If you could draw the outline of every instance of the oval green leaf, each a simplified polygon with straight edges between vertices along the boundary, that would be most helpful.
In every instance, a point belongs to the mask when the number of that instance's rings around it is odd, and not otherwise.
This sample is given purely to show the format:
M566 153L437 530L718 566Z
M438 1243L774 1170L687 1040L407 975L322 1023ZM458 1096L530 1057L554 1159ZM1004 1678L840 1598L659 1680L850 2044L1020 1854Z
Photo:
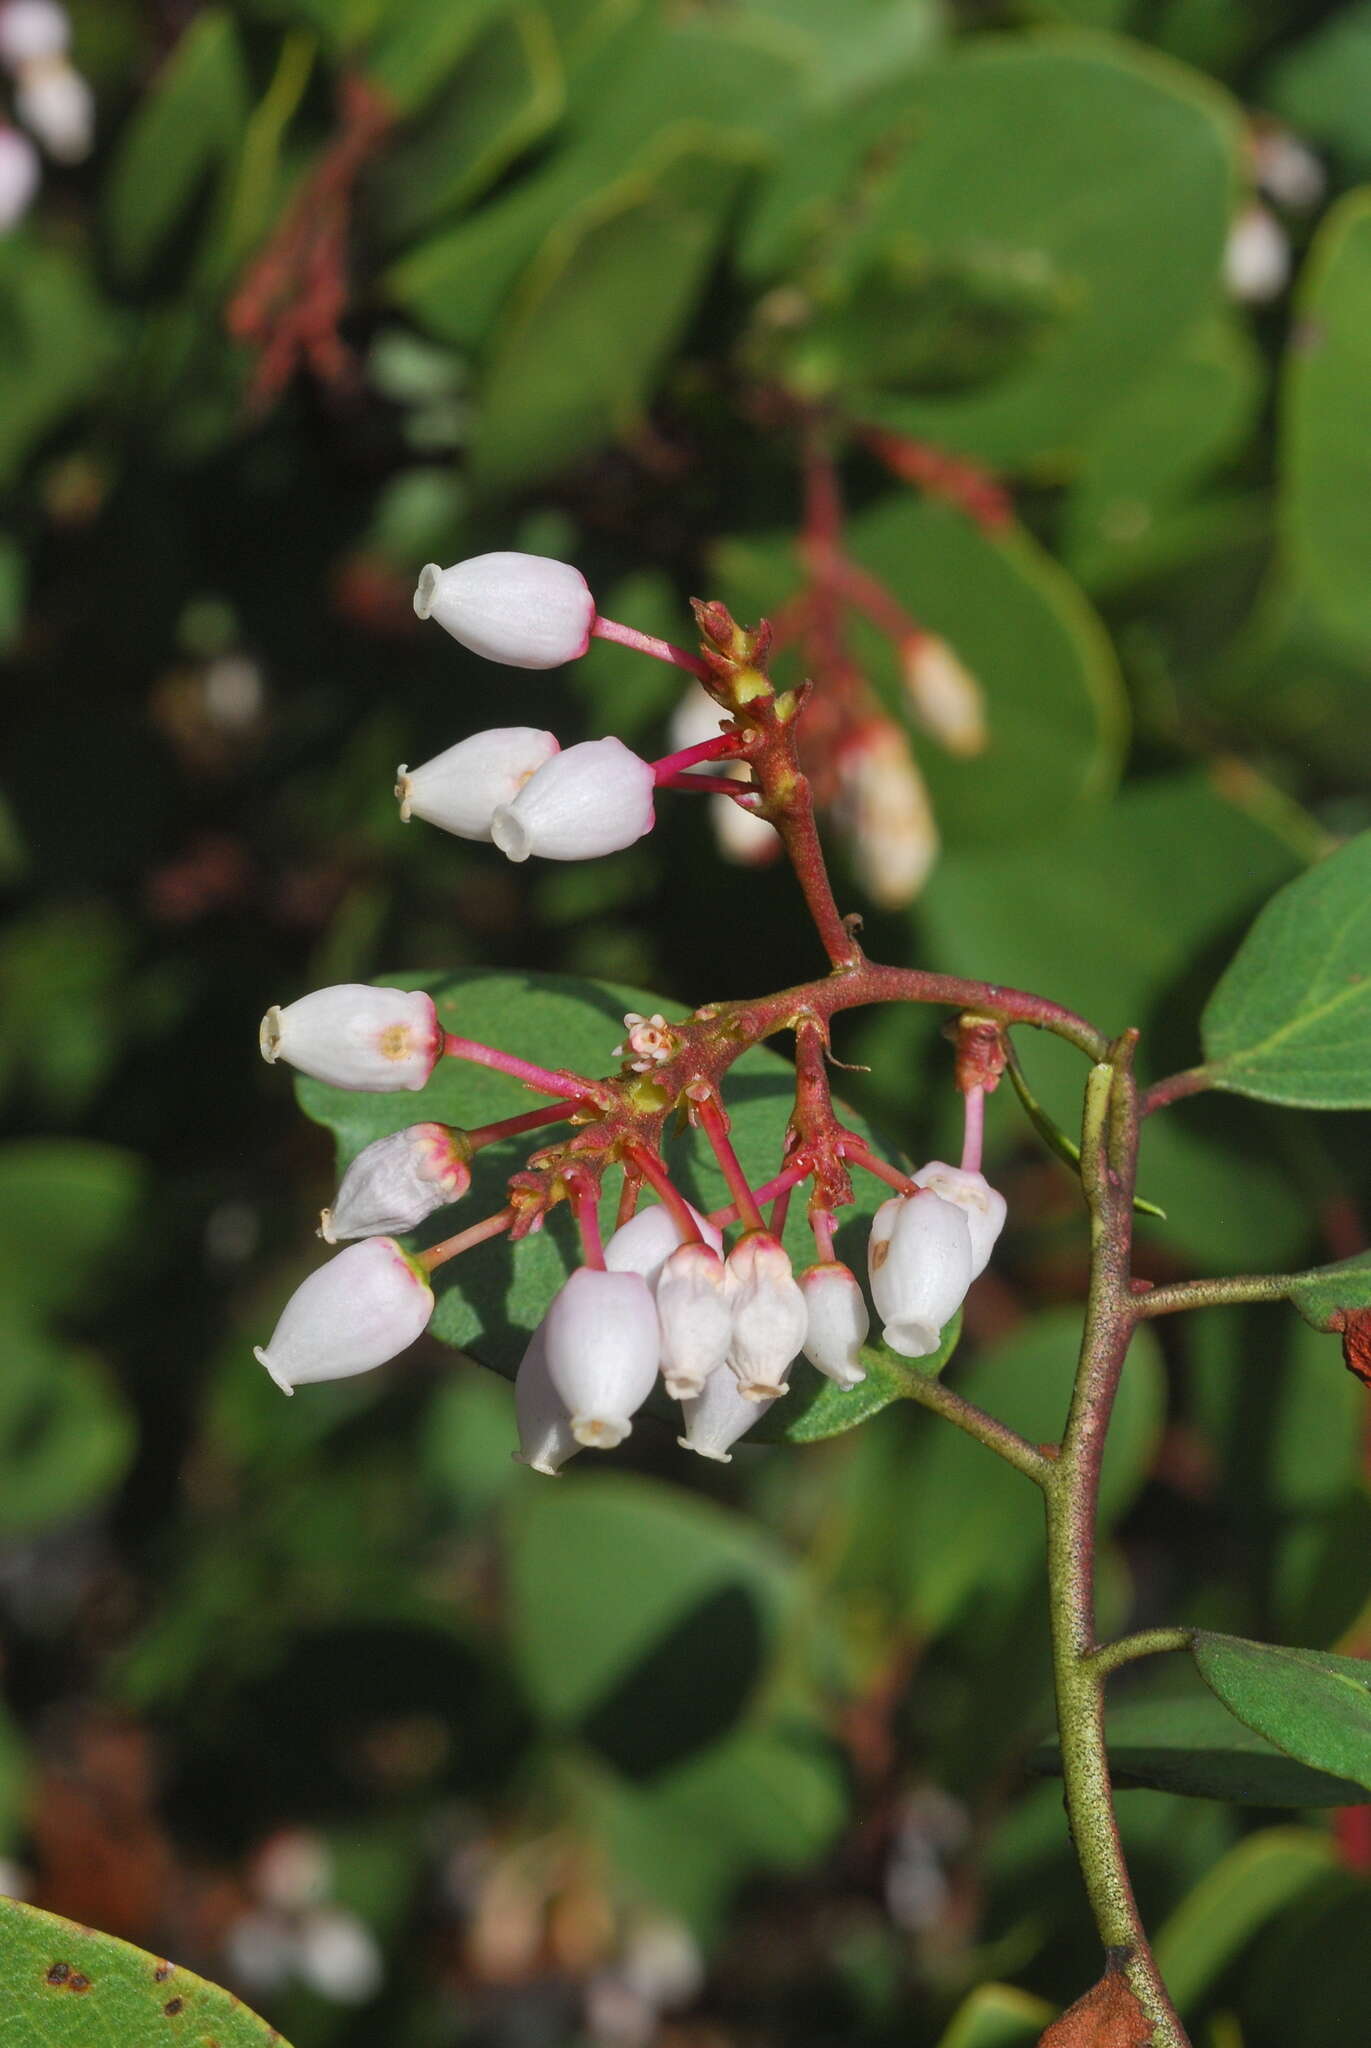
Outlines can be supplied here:
M446 1028L537 1062L595 1076L618 1071L612 1050L622 1037L625 1011L678 1013L681 1006L641 991L566 977L476 970L458 973L385 976L382 981L431 990ZM433 1334L512 1379L532 1330L580 1255L570 1217L559 1207L543 1230L514 1245L499 1239L453 1262L438 1276ZM506 1075L448 1058L421 1092L372 1095L342 1091L308 1079L296 1084L305 1113L335 1133L340 1173L368 1142L415 1122L432 1119L470 1128L525 1112L539 1100ZM793 1376L791 1394L765 1417L751 1438L814 1441L853 1426L900 1396L912 1368L873 1350L867 1382L846 1395L802 1364ZM774 1052L756 1047L739 1058L724 1085L734 1146L754 1186L776 1174L794 1091L793 1067ZM472 1187L459 1209L439 1212L412 1241L429 1245L504 1205L507 1178L539 1144L557 1137L556 1129L493 1146L476 1155ZM697 1208L724 1207L730 1197L713 1155L698 1133L665 1140L673 1176ZM860 1272L869 1220L889 1190L864 1175L838 1232L838 1253ZM785 1244L799 1268L814 1256L802 1201L795 1201L787 1221ZM606 1234L613 1228L618 1176L611 1174L600 1221ZM891 1153L854 1112L843 1114L883 1158ZM950 1357L959 1326L953 1324L933 1369ZM675 1424L677 1411L663 1396L653 1402L662 1417Z
M240 1999L178 1965L139 1950L121 1940L13 1900L0 1897L0 2035L15 2048L133 2048L133 2044L167 2043L167 2048L290 2048L279 2032L246 2008Z
M1371 1663L1313 1651L1261 1644L1235 1637L1201 1632L1193 1639L1192 1654L1204 1680L1233 1715L1280 1750L1310 1768L1347 1779L1371 1792Z
M1183 2012L1209 1988L1263 1926L1327 1879L1338 1867L1332 1836L1302 1826L1265 1829L1239 1843L1193 1888L1161 1928L1155 1943L1156 1961L1175 2003Z
M1205 1008L1202 1020L1203 1044L1214 1087L1280 1104L1327 1109L1371 1108L1371 833L1366 831L1283 888L1261 911Z

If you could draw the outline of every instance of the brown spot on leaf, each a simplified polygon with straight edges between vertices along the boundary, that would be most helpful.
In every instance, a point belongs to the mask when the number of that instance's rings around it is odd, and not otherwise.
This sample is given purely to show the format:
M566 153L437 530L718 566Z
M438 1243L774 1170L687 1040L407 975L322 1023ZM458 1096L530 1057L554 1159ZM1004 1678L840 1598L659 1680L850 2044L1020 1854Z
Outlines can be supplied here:
M163 1982L172 1974L174 1966L167 1960L160 1960L156 1965L154 1971L154 1981L159 1983Z
M167 2001L163 2008L164 2015L170 2018L175 2017L181 2013L184 2008L185 2000L181 1996L176 1996Z
M52 1964L46 1974L45 1981L51 1985L65 1985L71 1974L71 1967L68 1963L59 1961Z
M1112 1961L1103 1978L1041 2034L1038 2048L1147 2048L1152 2039L1152 2026L1119 1970Z

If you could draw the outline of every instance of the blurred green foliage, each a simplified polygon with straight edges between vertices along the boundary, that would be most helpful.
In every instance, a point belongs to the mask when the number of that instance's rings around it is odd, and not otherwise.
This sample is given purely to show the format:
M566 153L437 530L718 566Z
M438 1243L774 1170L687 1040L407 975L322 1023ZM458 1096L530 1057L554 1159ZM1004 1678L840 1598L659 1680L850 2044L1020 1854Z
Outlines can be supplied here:
M981 690L988 746L962 756L925 729L889 636L850 620L848 654L927 779L942 853L913 904L869 901L852 839L835 841L838 888L876 956L1033 987L1141 1040L1144 1079L1224 1055L1261 1104L1214 1094L1157 1116L1143 1152L1142 1268L1158 1280L1356 1255L1371 1194L1363 1125L1319 1105L1365 1101L1365 996L1347 979L1331 1037L1323 977L1358 973L1366 842L1295 878L1371 824L1371 457L1366 6L1225 0L733 0L717 7L648 0L73 0L74 58L96 88L97 144L0 244L0 630L10 718L0 797L0 1084L9 1135L0 1150L0 1847L9 1887L231 1986L301 2048L732 2042L1017 2048L1098 1973L1052 1770L1042 1544L1031 1489L881 1381L878 1419L831 1441L741 1447L729 1469L693 1469L648 1421L611 1471L571 1468L556 1488L512 1464L509 1389L437 1342L381 1373L283 1401L250 1356L307 1266L335 1156L251 1049L258 1015L314 985L410 970L456 991L477 1036L484 988L529 1057L604 1065L633 988L672 1008L788 984L820 964L786 874L718 863L702 806L666 803L652 838L589 869L522 869L394 816L392 770L506 718L664 752L676 678L608 645L563 675L490 670L411 616L418 565L512 545L576 560L606 613L683 640L691 592L779 616L805 588L803 442L818 421L839 463L848 555L959 656ZM1206 1629L1233 1710L1163 1666L1115 1682L1122 1826L1144 1908L1196 2042L1212 2048L1333 2048L1366 2033L1371 1891L1364 1760L1243 1719L1244 1636L1298 1645L1333 1687L1370 1647L1364 1391L1293 1308L1179 1318L1132 1355L1109 1469L1102 1626L1184 1622ZM990 1172L1011 1203L1003 1255L971 1301L950 1380L1034 1434L1060 1429L1085 1262L1079 1195L1002 1088L990 1104ZM899 1155L946 1153L957 1110L935 1016L894 1012L838 1022L843 1091ZM556 1232L461 1276L439 1334L468 1343L500 1308L504 1369L567 1253ZM46 1937L4 1909L15 2044L53 2039L29 1974ZM739 1135L761 1160L784 1118L782 1063L757 1054ZM1070 1131L1080 1070L1054 1041L1020 1046L1033 1091ZM1295 272L1252 291L1230 236L1255 203ZM404 1115L308 1086L305 1104L352 1149ZM1292 880L1278 989L1238 944L1264 900ZM500 1114L514 1090L464 1072L463 1113ZM880 460L874 429L907 437L922 483Z

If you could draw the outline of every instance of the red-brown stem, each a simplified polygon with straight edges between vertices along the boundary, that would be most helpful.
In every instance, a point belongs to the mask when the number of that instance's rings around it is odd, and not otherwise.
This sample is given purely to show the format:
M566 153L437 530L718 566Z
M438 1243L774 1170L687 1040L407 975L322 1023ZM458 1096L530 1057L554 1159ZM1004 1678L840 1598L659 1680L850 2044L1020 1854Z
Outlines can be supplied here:
M701 1242L700 1231L688 1203L672 1181L664 1163L645 1145L632 1144L625 1149L625 1157L636 1172L652 1186L663 1206L669 1210L677 1224L683 1242Z
M703 762L728 758L737 754L745 743L739 734L726 732L663 757L652 764L656 781L659 785L680 776L683 771Z
M603 1270L605 1265L598 1213L598 1190L588 1175L580 1173L567 1174L567 1186L574 1217L581 1240L584 1265L597 1270Z
M567 1071L555 1072L480 1043L451 1034L444 1035L443 1055L459 1058L506 1074L541 1092L563 1098L567 1096L569 1083L592 1100L594 1096L593 1084Z
M788 1214L792 1188L787 1186L777 1195L772 1204L768 1227L770 1234L779 1241L784 1233Z
M483 1147L550 1124L567 1120L579 1106L572 1100L564 1100L542 1108L469 1130L465 1134L468 1144L473 1152Z
M836 1226L836 1219L832 1211L820 1208L810 1208L809 1220L815 1239L819 1262L830 1263L834 1261L834 1237Z
M418 1254L417 1261L430 1274L451 1259L507 1230L514 1220L514 1210L508 1207L482 1221Z
M985 1090L983 1086L974 1086L966 1090L964 1098L965 1115L961 1167L964 1171L979 1172L982 1163L984 1120Z
M591 636L619 644L691 673L704 681L710 680L711 672L702 659L669 642L641 632L634 628L597 615L591 628Z
M900 648L928 637L927 631L898 601L885 585L839 549L831 548L813 565L840 595Z
M616 1230L623 1227L636 1213L642 1186L642 1174L629 1162L625 1160L619 1201L616 1213Z
M812 794L807 778L797 774L786 809L772 819L797 878L816 931L834 969L849 971L860 965L863 957L859 942L837 908L815 820Z
M808 1177L812 1167L807 1163L796 1162L754 1191L754 1198L759 1206L774 1199ZM709 1221L723 1228L739 1219L738 1206L735 1201L708 1213Z
M1140 1095L1138 1110L1139 1116L1144 1119L1155 1111L1187 1097L1209 1089L1213 1084L1213 1071L1202 1065L1172 1075L1153 1084Z
M707 775L688 772L659 781L657 786L681 791L724 795L735 799L746 794L756 786L731 777ZM742 808L753 809L752 805L745 803Z
M757 1201L730 1140L724 1115L713 1092L703 1092L700 1096L690 1095L692 1113L713 1150L737 1208L739 1219L748 1231L763 1231L765 1226Z
M840 1145L841 1155L853 1164L869 1172L902 1194L915 1193L915 1184L907 1176L872 1153L856 1138L845 1138Z

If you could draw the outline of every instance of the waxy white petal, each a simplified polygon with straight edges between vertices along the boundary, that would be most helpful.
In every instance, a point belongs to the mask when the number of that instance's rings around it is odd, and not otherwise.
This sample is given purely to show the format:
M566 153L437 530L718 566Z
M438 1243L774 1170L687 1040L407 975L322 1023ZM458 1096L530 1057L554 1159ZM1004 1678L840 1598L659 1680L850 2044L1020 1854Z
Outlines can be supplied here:
M833 1261L813 1265L802 1274L799 1281L807 1312L807 1329L803 1348L805 1356L820 1372L845 1390L860 1384L866 1376L860 1353L869 1331L869 1314L859 1282L846 1265Z
M409 1231L438 1209L460 1198L470 1185L469 1152L460 1133L440 1123L419 1123L375 1140L358 1154L347 1169L332 1207L323 1211L319 1235L328 1242Z
M941 1331L960 1306L972 1278L971 1239L965 1212L927 1188L910 1195L892 1198L876 1210L869 1242L869 1276L873 1300L884 1325L884 1340L890 1349L905 1357L930 1356L938 1349Z
M657 1316L650 1288L638 1274L581 1268L572 1273L552 1301L542 1325L550 1380L566 1404L574 1437L580 1444L599 1449L612 1449L631 1432L631 1418L651 1392L657 1376L659 1345Z
M527 669L549 669L584 655L595 618L595 601L582 575L574 566L554 559L516 552L491 552L445 568L432 563L421 571L413 606L420 619L432 618L464 646L490 660Z
M434 1299L428 1282L392 1238L380 1237L349 1246L307 1277L287 1302L269 1343L253 1352L286 1394L300 1385L355 1376L388 1361L415 1341L429 1323Z
M442 1048L443 1034L432 998L425 993L349 983L315 991L286 1006L272 1006L262 1020L259 1037L262 1055L270 1064L281 1059L306 1074L339 1087L367 1092L420 1089L426 1084Z
M651 766L614 737L581 743L561 751L529 778L512 801L497 808L491 822L491 838L512 861L521 862L533 855L556 860L595 858L630 846L653 828L655 775Z
M396 790L402 822L418 817L464 839L489 842L494 811L514 798L525 782L560 750L554 734L535 728L513 727L479 731L413 770L403 763L398 771Z

